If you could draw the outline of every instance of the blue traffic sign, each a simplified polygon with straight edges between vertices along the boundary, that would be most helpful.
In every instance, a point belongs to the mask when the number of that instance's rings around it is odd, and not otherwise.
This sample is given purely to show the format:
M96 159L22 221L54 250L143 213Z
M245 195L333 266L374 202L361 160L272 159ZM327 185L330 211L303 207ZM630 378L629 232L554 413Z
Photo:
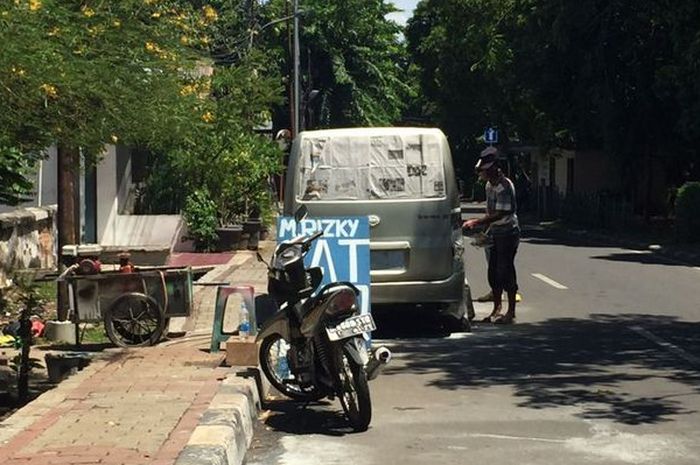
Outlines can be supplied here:
M498 143L498 130L493 128L487 128L484 133L484 139L485 143L490 144L494 144Z

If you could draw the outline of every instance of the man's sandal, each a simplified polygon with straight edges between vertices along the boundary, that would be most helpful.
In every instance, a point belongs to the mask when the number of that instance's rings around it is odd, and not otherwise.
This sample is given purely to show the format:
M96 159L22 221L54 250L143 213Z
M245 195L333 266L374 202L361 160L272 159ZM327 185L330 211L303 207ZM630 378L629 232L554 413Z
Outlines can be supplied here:
M513 324L516 317L507 315L504 314L497 317L493 322L495 324L502 325L506 325Z
M498 320L504 316L504 314L499 312L495 313L496 314L491 314L479 321L486 323L494 323Z

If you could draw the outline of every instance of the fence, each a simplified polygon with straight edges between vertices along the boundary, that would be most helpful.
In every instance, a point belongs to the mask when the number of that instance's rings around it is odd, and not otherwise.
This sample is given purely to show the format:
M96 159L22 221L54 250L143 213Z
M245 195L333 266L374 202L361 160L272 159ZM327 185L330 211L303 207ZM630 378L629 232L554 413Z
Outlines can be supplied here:
M619 195L605 192L599 192L590 194L577 194L571 193L564 197L560 197L556 202L559 208L559 217L569 224L590 228L617 231L627 230L635 225L632 203L626 200Z
M53 269L56 265L56 206L20 209L11 212L0 214L0 288L8 285L8 280L12 272L23 269Z

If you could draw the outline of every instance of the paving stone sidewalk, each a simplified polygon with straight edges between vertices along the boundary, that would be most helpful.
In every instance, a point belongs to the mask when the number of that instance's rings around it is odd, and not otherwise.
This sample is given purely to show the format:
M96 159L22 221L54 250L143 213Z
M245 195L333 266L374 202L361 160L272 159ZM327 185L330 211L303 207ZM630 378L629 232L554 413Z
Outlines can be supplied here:
M192 435L202 422L212 423L212 415L235 416L228 424L228 437L215 438L218 448L230 446L220 441L239 440L233 447L244 452L251 435L241 423L241 414L225 409L233 404L247 403L256 396L250 393L252 381L239 380L233 369L221 366L226 353L212 354L208 353L216 287L196 287L193 315L186 324L196 336L167 342L154 347L114 350L26 406L0 424L0 465L87 464L170 465L176 463L197 463L198 457L180 457L187 446L208 444L207 428L200 428ZM204 278L211 280L254 285L257 292L264 291L265 267L256 261L254 252L243 251L235 254L228 264L217 267ZM229 450L224 450L230 464L238 459ZM244 405L244 416L251 416L250 408ZM231 395L241 392L245 394L234 399ZM201 463L211 463L203 455ZM189 446L187 454L197 449ZM216 426L215 431L221 431L222 426Z

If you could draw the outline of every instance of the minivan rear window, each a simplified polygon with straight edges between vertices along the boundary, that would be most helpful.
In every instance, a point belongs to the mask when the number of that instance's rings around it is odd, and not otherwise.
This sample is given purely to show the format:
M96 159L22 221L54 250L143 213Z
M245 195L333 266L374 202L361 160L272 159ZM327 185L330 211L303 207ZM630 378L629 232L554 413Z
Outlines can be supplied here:
M409 135L379 135L367 136L307 137L301 140L297 199L305 201L419 199L426 198L444 198L446 194L445 176L440 143L438 137L428 134Z

